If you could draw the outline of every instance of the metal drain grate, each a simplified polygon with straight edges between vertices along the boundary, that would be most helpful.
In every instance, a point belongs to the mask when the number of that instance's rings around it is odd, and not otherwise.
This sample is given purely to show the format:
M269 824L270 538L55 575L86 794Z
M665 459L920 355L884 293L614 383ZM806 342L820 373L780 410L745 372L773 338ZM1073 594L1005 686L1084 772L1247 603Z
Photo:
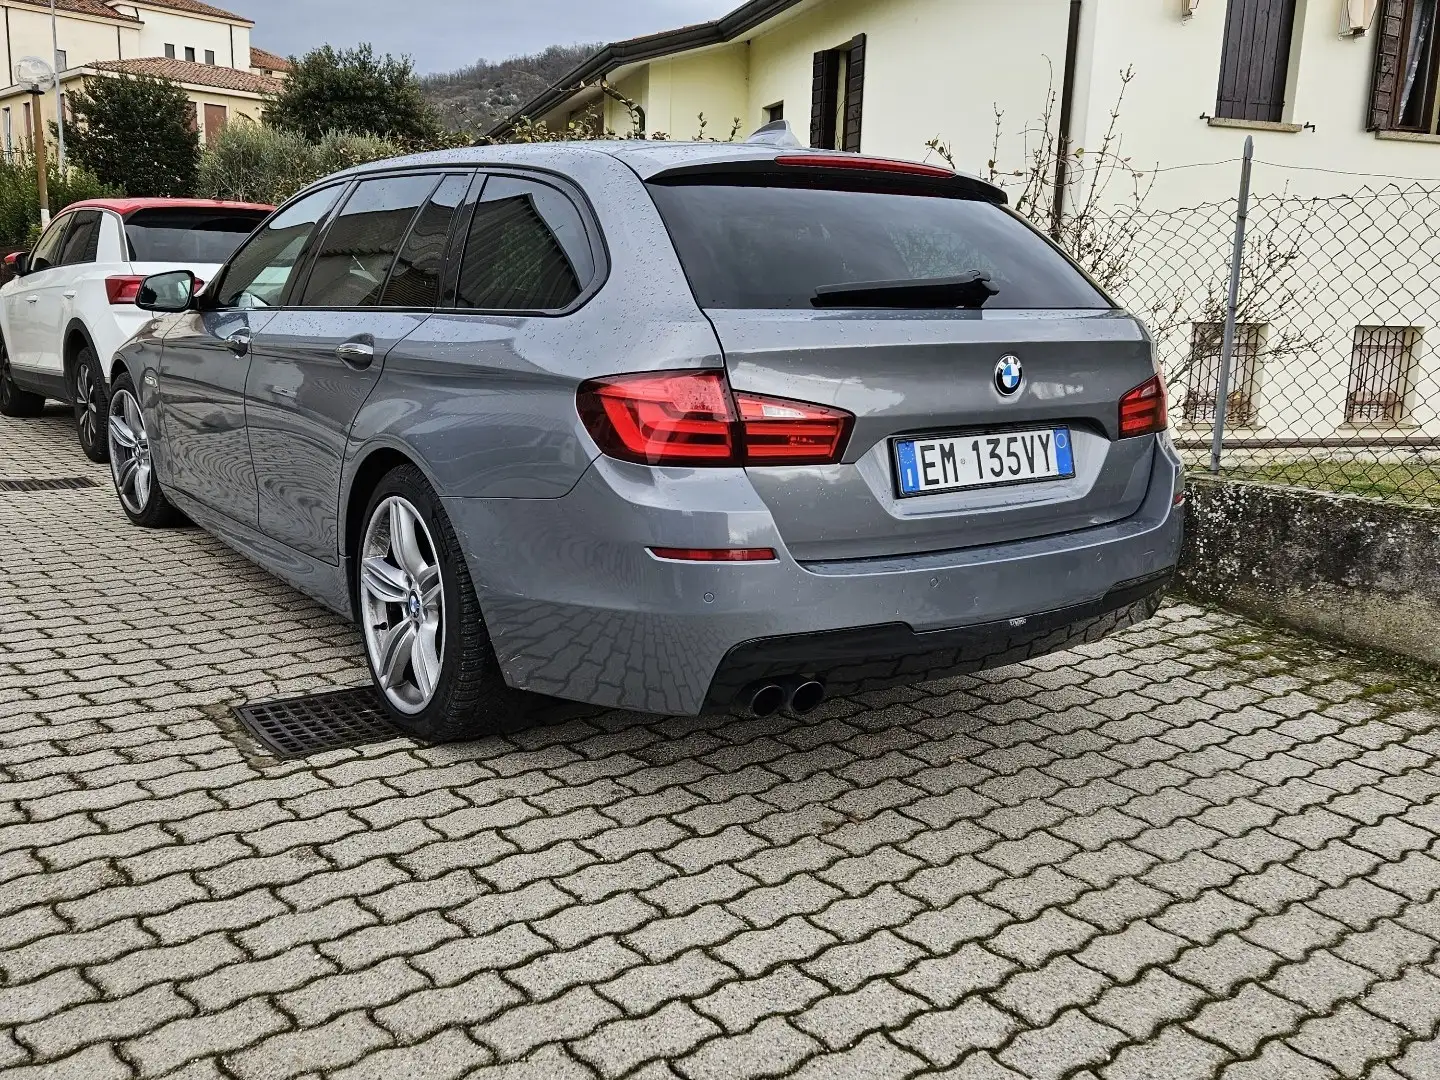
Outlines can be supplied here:
M232 711L250 733L276 756L285 759L302 757L325 751L355 747L402 737L405 733L395 728L381 710L373 688L367 687L246 705Z
M35 479L0 479L0 492L32 492L62 490L71 490L95 488L99 486L96 481L87 477L63 477L61 478Z

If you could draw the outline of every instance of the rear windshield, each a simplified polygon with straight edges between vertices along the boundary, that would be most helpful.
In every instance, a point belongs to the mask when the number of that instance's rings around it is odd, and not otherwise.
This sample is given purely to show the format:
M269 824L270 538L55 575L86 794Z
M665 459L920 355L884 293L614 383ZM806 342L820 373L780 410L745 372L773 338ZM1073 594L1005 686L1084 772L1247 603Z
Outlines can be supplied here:
M993 203L945 197L812 188L689 184L653 184L650 188L702 308L811 309L817 288L852 283L958 277L977 271L988 273L994 294L984 308L1107 309L1113 306L1070 262L1011 212Z
M187 209L141 209L126 219L126 231L130 248L130 261L190 264L220 264L225 262L241 243L268 214L264 211Z

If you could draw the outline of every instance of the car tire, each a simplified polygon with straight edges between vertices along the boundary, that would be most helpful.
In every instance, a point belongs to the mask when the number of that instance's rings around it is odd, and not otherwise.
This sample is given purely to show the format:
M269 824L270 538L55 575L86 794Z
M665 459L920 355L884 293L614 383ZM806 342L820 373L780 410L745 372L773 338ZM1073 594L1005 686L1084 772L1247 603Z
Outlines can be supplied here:
M166 528L184 523L186 519L168 499L153 472L146 429L138 394L129 374L117 375L111 390L107 431L108 452L112 477L122 509L132 523L143 528Z
M418 467L405 464L384 477L369 500L354 564L356 609L365 644L366 657L381 704L397 726L425 742L438 743L477 737L518 726L535 697L507 686L489 638L469 572L453 528L436 493Z
M87 458L93 462L103 464L109 462L108 423L110 401L98 358L90 346L86 344L77 355L73 378L74 408L80 445Z
M46 399L41 395L24 390L14 383L7 349L0 341L0 415L12 418L35 418L42 415Z

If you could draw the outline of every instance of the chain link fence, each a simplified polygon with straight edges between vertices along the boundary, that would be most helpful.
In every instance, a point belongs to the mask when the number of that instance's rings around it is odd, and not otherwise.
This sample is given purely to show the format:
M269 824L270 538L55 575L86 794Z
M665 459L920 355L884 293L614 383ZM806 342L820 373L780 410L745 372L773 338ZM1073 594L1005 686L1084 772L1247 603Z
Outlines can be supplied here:
M1219 471L1229 477L1304 486L1394 500L1440 504L1440 365L1434 358L1440 339L1440 185L1416 183L1359 188L1348 194L1321 198L1265 194L1250 199L1226 397ZM1108 219L1095 232L1107 250L1124 253L1107 283L1120 302L1149 323L1171 392L1173 433L1192 467L1210 469L1213 432L1221 415L1222 353L1239 197L1178 211L1133 213Z

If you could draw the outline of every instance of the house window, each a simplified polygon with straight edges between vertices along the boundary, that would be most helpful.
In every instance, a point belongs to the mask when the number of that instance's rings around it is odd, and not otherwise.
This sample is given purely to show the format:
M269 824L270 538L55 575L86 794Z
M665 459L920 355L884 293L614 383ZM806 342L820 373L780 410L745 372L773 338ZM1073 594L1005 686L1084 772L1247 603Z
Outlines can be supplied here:
M13 120L11 107L4 107L3 112L3 147L5 156L7 160L13 159L14 153Z
M33 147L33 124L32 105L28 101L23 103L23 110L22 114L24 126L21 134L22 140L27 147Z
M1196 424L1209 424L1215 421L1223 351L1224 323L1194 323L1183 408L1184 421ZM1237 324L1232 366L1227 395L1226 421L1230 425L1245 426L1253 424L1258 404L1258 377L1265 330L1264 324Z
M61 71L68 70L67 50L56 50L55 54L56 60L56 70Z
M782 101L765 107L764 111L767 123L772 123L784 119L784 102Z
M1269 122L1282 122L1295 20L1296 0L1230 0L1222 52L1220 83L1216 112L1218 118Z
M190 132L194 133L198 133L199 129L198 114L198 107L195 101L187 101L187 127Z
M206 49L204 55L204 62L208 65L214 66L216 62L216 55L214 50Z
M1437 87L1440 83L1440 9L1438 0L1385 0L1377 45L1370 128L1434 134L1440 129L1440 112L1437 108Z
M810 145L814 147L858 152L860 148L866 42L863 33L842 47L814 53Z
M173 59L176 58L176 46L167 42L164 46L164 53L165 57Z
M1420 331L1415 327L1359 326L1355 330L1344 420L1349 424L1394 425L1403 422Z
M184 51L184 59L188 62L196 62L196 50L192 47L186 47Z

